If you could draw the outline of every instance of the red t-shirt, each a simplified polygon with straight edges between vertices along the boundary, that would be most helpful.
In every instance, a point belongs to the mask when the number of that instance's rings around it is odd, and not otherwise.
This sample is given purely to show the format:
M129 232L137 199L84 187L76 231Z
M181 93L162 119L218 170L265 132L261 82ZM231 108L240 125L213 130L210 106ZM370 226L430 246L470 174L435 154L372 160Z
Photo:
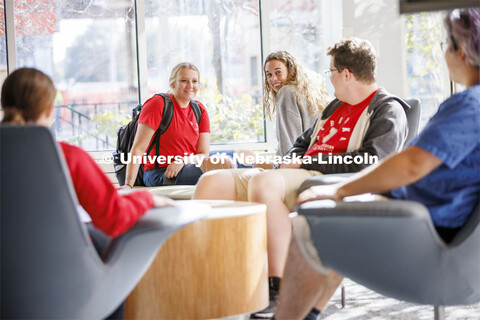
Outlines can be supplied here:
M120 195L103 171L85 151L75 146L60 142L63 153L70 172L71 177L79 203L91 217L93 225L111 237L115 237L123 233L133 226L140 217L149 209L153 206L153 196L147 191L143 191L133 192L127 195Z
M194 114L190 106L182 109L172 94L169 95L173 102L174 110L172 121L165 133L161 135L160 140L159 155L164 157L171 156L182 156L195 154L197 150L200 133L210 132L210 126L208 114L204 106L200 102L196 101L202 110L202 114L199 125ZM143 106L138 122L145 124L156 131L161 121L164 105L163 98L156 95L147 100ZM155 164L148 161L144 166L144 170L149 170L154 169ZM154 157L156 146L151 151L149 155ZM169 163L160 163L158 167L166 167Z
M334 154L345 153L353 130L362 113L368 106L373 97L378 90L378 89L361 102L355 105L349 105L348 103L344 102L336 109L319 131L317 135L317 140L313 146L307 150L304 156L314 156L320 153L325 154Z

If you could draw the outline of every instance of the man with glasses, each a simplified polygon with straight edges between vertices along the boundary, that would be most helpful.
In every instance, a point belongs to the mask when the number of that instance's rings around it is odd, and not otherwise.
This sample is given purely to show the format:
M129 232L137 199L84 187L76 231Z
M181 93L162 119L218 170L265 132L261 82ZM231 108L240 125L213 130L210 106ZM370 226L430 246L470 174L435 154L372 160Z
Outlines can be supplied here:
M373 163L361 159L383 158L390 154L397 152L402 148L408 133L406 115L406 110L410 108L405 102L378 87L375 77L376 55L372 45L367 41L356 39L347 39L334 44L327 52L331 57L330 70L326 71L335 89L335 99L328 105L312 127L299 136L293 146L287 153L287 157L297 157L300 161L281 164L277 170L246 169L224 170L205 174L198 183L194 197L198 199L219 199L251 201L267 204L267 233L270 303L269 307L252 315L252 318L263 318L271 316L275 307L291 234L291 224L288 214L294 210L299 187L303 181L312 176L323 174L357 172ZM331 161L334 155L337 160ZM316 311L312 310L313 317Z

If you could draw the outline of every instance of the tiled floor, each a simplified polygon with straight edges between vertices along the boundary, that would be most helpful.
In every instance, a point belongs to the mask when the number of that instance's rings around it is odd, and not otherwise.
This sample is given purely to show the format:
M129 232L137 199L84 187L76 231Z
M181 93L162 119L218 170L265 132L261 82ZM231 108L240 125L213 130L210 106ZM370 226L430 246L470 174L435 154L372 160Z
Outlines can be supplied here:
M340 290L337 291L323 313L321 319L336 320L354 319L365 320L399 320L422 319L429 320L433 319L433 306L418 305L397 300L385 297L355 283L349 279L345 279L344 283L346 290L346 305L344 309L341 308ZM476 304L469 306L465 306L445 307L445 313L446 319L457 320L475 320L480 319L480 304Z
M418 305L401 301L383 296L364 287L348 279L344 279L344 284L346 291L346 305L344 309L341 308L341 293L339 288L333 296L326 309L322 312L321 319L330 320L345 320L349 319L362 320L434 320L433 306ZM480 320L480 303L475 305L447 307L445 309L445 318L448 320ZM249 320L248 315L240 315L235 317L223 318L229 320Z

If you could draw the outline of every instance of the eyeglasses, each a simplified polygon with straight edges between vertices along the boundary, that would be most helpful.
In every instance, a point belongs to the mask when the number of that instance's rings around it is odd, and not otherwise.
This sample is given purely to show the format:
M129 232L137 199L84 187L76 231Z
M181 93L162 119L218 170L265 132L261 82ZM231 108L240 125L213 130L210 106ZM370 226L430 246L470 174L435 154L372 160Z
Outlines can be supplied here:
M328 77L330 77L334 74L332 73L336 71L338 72L338 69L330 69L325 71L325 75Z

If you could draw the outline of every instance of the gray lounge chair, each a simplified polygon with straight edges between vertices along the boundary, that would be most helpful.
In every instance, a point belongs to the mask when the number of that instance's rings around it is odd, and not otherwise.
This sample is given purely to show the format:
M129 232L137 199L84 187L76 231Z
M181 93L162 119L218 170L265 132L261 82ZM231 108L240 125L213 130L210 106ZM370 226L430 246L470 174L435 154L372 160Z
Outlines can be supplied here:
M397 299L420 304L435 305L435 319L443 319L444 313L443 306L472 304L480 301L480 210L478 206L472 213L467 222L451 242L447 244L438 236L426 207L418 202L394 200L371 202L336 202L329 200L307 202L298 207L298 213L305 216L310 226L313 240L319 255L326 266L335 270L356 282L382 294ZM316 184L328 184L343 178L333 175L327 175L327 181L322 181L322 177L316 177Z
M112 241L102 256L98 255L77 212L77 200L63 156L48 129L42 127L4 126L0 128L1 163L1 318L80 318L97 319L104 318L117 308L145 273L160 247L169 236L182 227L204 217L207 212L186 212L177 206L150 210L126 233Z

